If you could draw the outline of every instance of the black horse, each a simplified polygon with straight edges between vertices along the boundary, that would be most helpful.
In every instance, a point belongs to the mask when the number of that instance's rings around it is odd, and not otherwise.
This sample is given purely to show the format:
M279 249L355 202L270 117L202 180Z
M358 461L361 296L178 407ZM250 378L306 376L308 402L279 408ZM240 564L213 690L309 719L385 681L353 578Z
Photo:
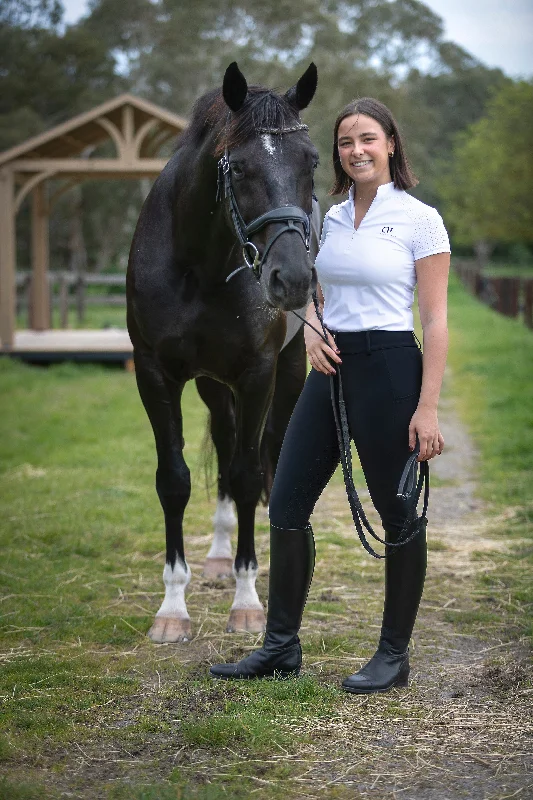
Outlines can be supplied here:
M316 233L310 244L314 168L319 158L299 115L316 93L317 73L314 63L284 96L259 86L249 86L234 62L226 71L222 88L203 95L196 103L189 126L149 194L142 209L132 243L127 276L128 328L133 345L138 390L154 431L158 460L156 487L165 517L166 534L165 597L148 635L156 642L186 641L192 633L184 595L191 574L185 558L182 527L184 511L190 496L190 473L183 457L184 440L180 399L185 382L195 378L199 394L210 411L211 433L218 459L218 497L213 544L207 558L205 573L211 577L232 573L230 533L235 522L232 500L237 508L238 540L234 569L237 585L227 630L263 631L265 616L255 589L257 566L254 545L255 509L265 484L260 452L262 435L266 424L263 446L274 469L285 429L305 378L305 353L302 329L287 336L287 311L304 307L317 282L309 248L316 251Z

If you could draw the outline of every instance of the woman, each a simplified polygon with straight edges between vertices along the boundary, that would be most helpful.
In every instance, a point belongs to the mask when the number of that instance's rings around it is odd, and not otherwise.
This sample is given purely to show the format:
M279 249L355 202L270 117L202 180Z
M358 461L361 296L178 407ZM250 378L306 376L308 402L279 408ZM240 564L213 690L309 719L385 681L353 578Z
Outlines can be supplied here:
M320 336L321 325L312 302L308 307L305 334L306 348L312 368L287 429L275 477L269 508L271 527L270 581L267 625L263 647L238 663L212 666L211 675L224 678L242 678L297 675L302 661L298 633L314 566L314 541L309 519L316 502L341 459L330 398L329 375L341 369L350 433L356 446L373 503L380 516L388 544L396 542L408 515L407 505L396 494L401 473L418 437L420 448L418 461L428 460L441 453L444 445L436 413L447 353L447 288L450 254L448 237L439 213L405 192L418 183L408 164L398 127L389 109L374 98L365 98L349 103L337 118L334 130L333 159L336 179L331 194L349 193L348 200L332 207L326 215L316 267L320 283L318 297L329 344ZM426 567L426 539L424 530L405 546L390 548L385 563L385 600L381 634L376 653L359 672L345 679L342 685L349 692L367 694L407 685L409 670L409 643L423 589ZM412 307L415 283L423 332L423 358L414 338Z

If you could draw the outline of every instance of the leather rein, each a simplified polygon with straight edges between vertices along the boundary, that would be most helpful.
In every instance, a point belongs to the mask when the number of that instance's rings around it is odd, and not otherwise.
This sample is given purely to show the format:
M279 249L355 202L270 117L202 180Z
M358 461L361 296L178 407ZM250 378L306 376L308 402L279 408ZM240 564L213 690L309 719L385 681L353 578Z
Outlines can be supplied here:
M225 152L218 162L217 201L222 198L222 190L229 205L229 209L237 237L243 249L244 264L233 271L226 277L226 282L243 269L250 268L256 279L260 279L264 262L273 244L282 234L295 231L302 239L309 255L311 226L310 216L302 208L295 206L282 206L268 211L246 224L240 212L231 181L231 169L227 147ZM271 223L284 223L282 228L277 231L268 241L262 255L260 255L258 249L250 239L253 235ZM280 135L307 130L309 126L299 123L293 126L284 128L259 128L256 132L261 134ZM302 225L303 231L297 226L298 222Z
M330 375L330 393L340 454L343 476L350 508L355 526L362 545L374 558L386 558L394 553L395 549L405 545L426 529L427 523L427 512L429 497L429 466L427 461L420 462L420 472L417 480L418 468L417 458L420 451L418 435L413 453L408 458L399 482L397 497L407 501L409 509L405 523L396 542L387 542L377 535L368 520L354 485L351 449L351 441L343 391L341 372L338 366L335 376ZM328 346L327 332L320 311L316 292L313 296L316 314L322 326L322 333L297 312L293 311L296 316L321 336ZM386 546L386 554L380 554L375 551L366 538L364 528L377 541ZM424 486L423 510L421 516L417 517L417 506ZM334 377L337 378L338 390L336 394Z

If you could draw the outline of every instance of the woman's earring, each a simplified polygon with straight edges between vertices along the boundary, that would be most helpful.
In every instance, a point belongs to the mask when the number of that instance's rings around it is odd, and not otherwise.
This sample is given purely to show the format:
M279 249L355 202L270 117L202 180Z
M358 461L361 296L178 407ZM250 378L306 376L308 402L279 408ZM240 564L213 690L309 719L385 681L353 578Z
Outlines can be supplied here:
M393 150L390 154L389 152L389 156L391 159L394 155L394 152Z

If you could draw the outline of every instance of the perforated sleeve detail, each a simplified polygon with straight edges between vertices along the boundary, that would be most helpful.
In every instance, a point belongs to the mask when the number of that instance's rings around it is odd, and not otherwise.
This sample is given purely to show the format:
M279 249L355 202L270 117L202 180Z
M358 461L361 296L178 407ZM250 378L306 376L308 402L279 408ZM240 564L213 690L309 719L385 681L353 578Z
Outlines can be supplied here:
M412 246L413 255L415 261L422 258L440 253L450 253L450 247L449 238L441 216L434 208L421 204L422 208L418 212L413 220L414 226Z

